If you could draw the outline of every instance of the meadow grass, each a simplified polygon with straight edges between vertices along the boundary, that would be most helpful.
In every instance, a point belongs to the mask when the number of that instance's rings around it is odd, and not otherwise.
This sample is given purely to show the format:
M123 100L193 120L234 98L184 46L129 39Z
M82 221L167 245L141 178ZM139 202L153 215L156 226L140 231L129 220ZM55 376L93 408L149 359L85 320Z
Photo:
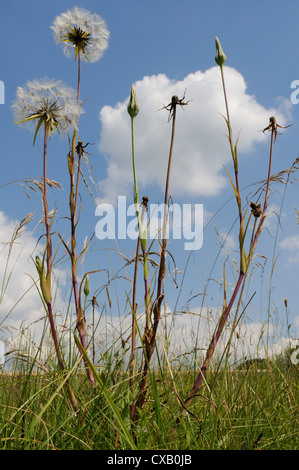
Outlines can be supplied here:
M64 375L58 370L51 373L23 370L21 362L14 372L0 374L0 449L55 450L111 450L116 449L165 450L291 450L298 449L298 369L293 365L287 367L279 357L274 360L267 360L240 365L212 368L207 372L205 384L200 388L188 414L178 419L183 398L194 382L194 372L184 365L176 366L170 373L168 368L155 367L151 372L150 394L139 420L138 428L134 430L136 441L134 446L130 420L129 372L121 366L116 369L99 373L102 382L94 389L88 384L88 380L78 365L71 371L69 380L79 405L78 416L74 412L63 387ZM118 411L131 439L125 435L111 405L103 393L104 386Z

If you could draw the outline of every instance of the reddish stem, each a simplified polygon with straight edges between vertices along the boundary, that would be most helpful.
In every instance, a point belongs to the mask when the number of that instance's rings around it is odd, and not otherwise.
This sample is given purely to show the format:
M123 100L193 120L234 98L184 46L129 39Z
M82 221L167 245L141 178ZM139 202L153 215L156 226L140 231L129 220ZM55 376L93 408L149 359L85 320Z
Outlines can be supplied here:
M75 128L73 136L71 152L71 161L69 166L70 176L70 197L69 201L70 209L71 231L71 256L72 276L72 280L77 321L76 326L79 333L81 344L86 352L86 322L84 313L80 304L79 294L78 290L77 269L76 242L76 221L77 203L79 186L80 170L81 157L79 155L77 175L77 180L75 185L75 164L76 142L77 132ZM79 107L80 99L81 69L81 54L79 49L78 56L78 74L77 97L77 104ZM91 370L85 357L83 357L84 364L86 369L87 375L92 385L95 385L95 381Z
M49 284L51 290L51 282L52 260L52 246L50 230L49 213L48 209L47 192L47 150L48 132L48 128L45 124L44 136L43 159L43 189L44 215L46 230L46 248L47 270L47 281ZM48 317L49 319L51 332L57 357L60 368L65 374L65 368L64 363L60 349L52 310L52 306L51 302L47 302ZM67 391L73 405L74 411L77 412L79 408L74 394L67 380L66 385Z

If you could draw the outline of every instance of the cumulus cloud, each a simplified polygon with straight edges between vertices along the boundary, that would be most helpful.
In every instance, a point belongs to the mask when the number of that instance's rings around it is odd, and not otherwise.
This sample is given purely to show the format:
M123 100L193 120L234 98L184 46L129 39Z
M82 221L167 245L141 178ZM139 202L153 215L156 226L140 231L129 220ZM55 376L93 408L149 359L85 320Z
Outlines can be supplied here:
M168 307L161 317L157 338L157 346L160 357L166 354L171 362L185 360L192 363L196 352L198 362L203 360L211 339L219 320L220 315L218 310L213 308L202 308L198 307L189 312L173 314ZM252 322L240 323L236 328L232 338L230 350L230 361L237 362L252 358L261 358L268 357L272 358L284 352L286 348L297 344L295 340L280 336L276 325L256 321ZM96 335L98 351L103 355L108 348L113 347L117 350L121 349L127 361L130 353L129 344L125 354L122 348L122 343L130 340L132 318L130 314L121 318L113 317L109 318L102 316L99 322ZM217 362L225 351L231 334L231 322L228 322L217 345L213 359ZM138 318L138 323L141 334L143 334L145 322L144 314L140 314ZM137 334L137 343L138 352L142 355L142 348ZM91 322L90 311L86 321Z
M45 312L36 286L34 282L37 282L38 277L33 259L39 252L37 240L28 228L28 224L9 218L0 210L0 278L1 282L0 287L0 364L3 353L3 345L6 344L6 350L16 347L21 347L22 337L25 342L30 338L36 342L39 338L44 326ZM65 305L61 294L60 287L55 294L55 313L65 312ZM55 274L54 279L65 282L65 273L60 270L55 270Z
M292 253L290 257L288 259L288 263L292 264L297 263L299 262L299 235L292 235L294 236L289 236L284 239L280 244L280 247L284 250L288 251Z
M225 122L221 115L225 115L225 108L220 76L218 67L213 67L203 72L199 71L190 74L180 81L175 81L162 74L145 77L135 84L140 111L135 121L135 141L137 176L142 195L148 186L154 185L161 190L164 186L168 157L171 128L167 111L161 108L169 103L174 94L182 98L186 89L185 101L190 100L189 104L182 109L178 108L170 192L175 197L186 196L191 197L210 196L217 195L228 182L222 169L231 159L226 136L227 130ZM104 155L107 161L107 175L99 184L102 198L107 202L115 205L118 194L132 196L132 174L130 120L127 110L128 97L114 106L104 106L100 112L101 130L99 149ZM287 110L281 102L278 109L267 109L257 102L254 96L248 94L245 79L238 71L230 67L225 67L225 74L231 121L235 140L240 130L238 149L240 154L253 150L255 145L267 137L260 131L268 124L270 115L274 115L283 126Z
M17 234L17 230L20 225L19 221L9 219L4 213L0 211L0 240L1 244L0 257L0 277L2 281L1 292L1 323L5 317L9 317L11 312L10 323L13 327L18 327L22 321L29 322L36 320L37 311L40 315L40 302L38 306L36 301L38 297L37 292L33 293L31 276L36 277L36 272L32 261L29 254L33 253L36 246L36 240L29 234L24 231L25 226L13 244L11 243ZM22 302L18 303L23 295ZM25 295L27 291L29 295Z

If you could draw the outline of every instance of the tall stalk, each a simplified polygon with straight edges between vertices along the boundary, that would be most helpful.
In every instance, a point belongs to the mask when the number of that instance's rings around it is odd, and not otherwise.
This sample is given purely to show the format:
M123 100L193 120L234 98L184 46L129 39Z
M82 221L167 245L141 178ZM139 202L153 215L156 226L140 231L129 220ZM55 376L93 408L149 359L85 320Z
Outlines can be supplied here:
M135 369L136 343L136 337L137 327L136 322L137 306L136 299L137 281L138 265L139 261L140 243L140 236L138 236L137 243L135 259L134 274L133 283L132 306L132 321L131 344L131 352L129 365L130 375L130 389L132 397L131 412L131 419L133 419L135 411L134 387ZM141 224L143 225L144 214L148 207L148 197L143 196L142 201L142 207ZM145 289L147 289L147 280L145 280ZM144 258L144 251L142 254ZM146 311L147 313L147 306Z
M81 159L83 155L83 149L82 145L77 145L77 131L78 123L74 130L70 153L68 157L68 166L70 177L70 190L69 203L70 211L71 233L71 247L70 251L72 275L72 281L76 313L76 327L78 331L81 343L85 351L87 349L86 340L86 321L84 312L80 303L79 294L77 274L76 234L77 220L77 210L79 186L81 166ZM77 56L78 60L77 98L77 105L79 108L80 102L81 69L81 51L79 47ZM93 374L84 355L83 354L83 359L85 366L87 375L92 385L95 385ZM76 179L75 162L76 151L78 155L78 160L77 177Z
M45 122L44 129L43 161L43 196L44 218L46 230L46 259L47 271L45 275L44 265L42 264L37 256L36 262L36 266L39 274L42 293L47 306L48 315L52 337L59 365L62 371L65 371L64 361L61 352L56 330L53 314L52 307L51 284L52 262L52 243L50 231L50 226L47 193L47 147L49 128ZM67 391L75 411L78 412L78 405L74 394L67 379L66 384Z
M266 215L266 211L268 206L273 150L273 144L277 134L277 127L281 127L276 123L276 119L272 116L270 117L269 124L264 130L269 130L271 134L269 159L268 170L263 209L259 209L258 205L251 203L252 210L251 212L256 219L260 217L260 221L256 230L253 234L248 254L245 254L244 244L246 232L244 229L244 221L241 206L241 197L239 188L238 169L237 144L233 146L232 136L225 86L223 70L223 66L226 60L226 57L222 50L219 40L216 37L216 46L217 52L215 60L220 67L227 114L226 122L229 132L229 142L234 164L235 176L235 186L232 182L231 178L229 177L235 192L240 218L239 244L240 246L240 263L239 276L229 303L224 309L214 333L206 353L205 359L193 387L184 403L189 406L201 383L212 358L217 344L220 338L227 321L236 298L246 275L256 247L258 239L261 233ZM256 228L256 220L253 228ZM246 228L247 229L249 221Z
M130 411L131 419L133 418L135 411L134 387L135 369L136 344L136 319L137 307L136 298L137 280L138 264L139 260L140 244L140 237L138 237L136 250L135 261L134 273L133 284L132 309L132 321L131 344L131 352L129 365L130 381L130 389L132 397L132 401Z
M79 109L80 103L81 71L81 59L91 62L96 62L101 58L108 46L109 32L103 19L98 15L77 7L73 8L56 17L51 28L54 33L54 37L57 43L62 45L64 53L78 61L77 90L77 106ZM84 251L84 249L78 257L76 253L76 229L78 222L77 217L77 210L79 187L81 168L81 160L84 153L83 143L79 142L76 146L77 131L75 130L72 138L71 147L68 157L68 166L70 177L70 194L69 198L71 229L71 248L66 247L71 259L72 275L72 281L76 313L77 318L76 325L82 346L86 351L86 321L83 309L80 304L80 299L77 276L77 261ZM85 365L87 374L90 381L94 385L95 383L92 371L86 360L86 356L82 354ZM75 175L75 158L76 150L78 155L77 172L77 179Z
M150 307L150 294L148 288L148 254L146 251L146 233L142 232L138 204L138 193L135 164L134 141L134 120L136 116L130 109L130 103L136 102L135 89L133 89L133 95L131 91L131 99L128 107L128 111L131 116L132 128L132 144L133 166L135 193L135 200L136 210L141 238L141 246L144 263L145 308L145 317L146 317L144 334L143 338L145 358L135 407L131 407L133 422L136 424L139 418L139 412L143 407L146 396L146 386L150 362L155 348L156 338L161 312L161 306L164 295L163 292L163 282L165 275L165 264L167 241L168 205L170 176L174 141L176 118L176 107L179 103L180 106L186 105L182 98L180 101L177 96L173 96L170 104L165 107L170 113L170 117L172 120L172 128L170 146L164 196L164 212L162 234L160 262L157 287L157 295L154 304Z
M15 101L12 106L15 112L17 120L17 124L29 123L36 124L33 142L34 146L40 129L44 128L43 143L43 175L41 188L46 240L46 248L42 260L36 255L35 264L39 277L41 291L45 304L50 324L50 328L59 365L62 370L65 371L64 363L57 335L52 308L51 284L53 259L52 254L51 226L53 219L50 221L49 215L47 193L47 152L48 140L56 130L60 133L65 132L78 121L79 110L76 101L74 90L63 85L61 81L45 79L28 81L25 87L18 87ZM65 383L69 396L72 402L74 410L77 411L78 407L75 397L66 378ZM46 267L43 265L46 258Z

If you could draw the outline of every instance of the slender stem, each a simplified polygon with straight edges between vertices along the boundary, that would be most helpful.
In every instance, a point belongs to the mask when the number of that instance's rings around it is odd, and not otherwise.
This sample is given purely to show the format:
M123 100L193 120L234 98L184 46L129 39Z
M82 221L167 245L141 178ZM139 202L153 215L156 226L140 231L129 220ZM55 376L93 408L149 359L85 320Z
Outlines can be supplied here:
M79 48L78 55L78 75L77 94L77 105L79 108L80 102L80 97L81 77L81 52ZM76 188L75 201L75 205L74 206L76 211L77 205L78 196L79 184L80 175L81 161L81 152L79 155L78 164L77 177ZM77 125L78 127L78 123L77 121Z
M242 210L240 194L239 185L239 181L238 162L237 155L235 155L235 151L233 145L232 134L232 130L229 111L228 102L225 83L224 77L223 66L220 67L221 72L221 76L224 96L226 110L228 127L229 134L228 136L231 152L233 158L234 164L235 178L237 194L236 199L237 197L237 202L239 211L240 225L242 222Z
M162 243L161 258L159 272L157 291L157 298L158 300L162 293L162 285L165 274L165 266L166 250L167 242L166 233L168 218L168 206L169 188L170 174L172 159L174 141L176 118L176 105L173 109L172 124L172 129L170 147L166 180L165 186L164 205L164 215L162 237Z
M95 364L95 303L93 300L92 305L92 310L93 326L93 348L92 350L93 364Z
M131 128L132 150L132 161L134 185L134 201L137 218L138 221L139 233L136 255L135 271L134 278L133 302L132 309L133 307L132 330L132 337L131 368L131 391L133 391L133 374L135 354L136 321L135 315L136 311L136 302L135 297L137 273L137 268L140 244L141 245L144 267L144 286L145 314L146 322L144 339L146 346L146 350L148 350L149 339L150 335L150 320L149 301L148 278L148 262L146 250L146 239L144 235L139 208L139 193L137 183L135 157L134 127L135 117L131 117ZM137 421L137 415L134 398L133 396L131 407L131 417L135 423ZM142 377L137 404L140 409L140 394L142 393L143 385L143 379Z
M80 173L81 155L79 155L77 174L77 180L75 177L75 160L76 148L77 132L75 127L72 140L71 153L69 159L70 187L70 195L69 199L71 228L71 256L72 278L75 306L77 318L76 327L79 333L81 343L85 351L86 349L86 321L83 309L80 304L77 274L76 235L76 227L77 223L76 220L78 196ZM81 71L81 52L79 48L78 57L78 72L77 95L77 104L79 107L80 101ZM84 355L83 354L83 359L85 366L87 375L93 386L95 382L92 371L88 364Z
M205 359L195 383L185 402L189 405L200 385L210 362L218 342L228 318L236 297L244 279L246 273L240 271L239 277L229 304L221 317L208 348ZM274 137L274 127L272 127L269 162L267 182L263 210L259 224L252 243L251 244L247 259L248 259L247 268L246 272L248 271L249 263L253 256L259 236L262 230L263 224L266 217L266 212L268 204L271 175L272 158Z
M135 367L136 345L136 313L137 309L136 298L137 276L139 256L140 246L140 237L138 237L137 243L135 263L134 274L133 286L132 309L133 309L132 316L132 323L131 352L129 368L130 368L130 390L132 395L131 414L131 418L133 418L135 411L135 402L133 394L134 394L134 383Z
M232 134L232 128L230 120L229 110L227 97L224 76L223 65L220 66L223 90L226 110L227 116L227 125L229 133L229 143L233 160L234 165L235 179L235 195L237 203L239 214L240 226L239 233L240 255L240 272L245 272L246 268L246 264L244 248L244 237L245 239L244 229L241 196L239 186L238 156L237 153L237 146L234 147L233 143Z
M134 390L135 361L136 349L136 317L137 307L136 298L137 278L138 264L139 260L140 242L140 237L138 237L137 244L135 261L134 276L133 285L132 308L133 309L132 316L132 339L131 346L130 369L130 389L132 394L131 415L132 420L135 412L135 402L133 394ZM149 310L148 299L146 295L145 296L146 325L145 331L148 336L150 333L150 325ZM147 209L147 205L143 204L141 219L141 223L143 224L144 216L145 212ZM148 280L144 273L145 293L148 293ZM147 254L143 251L143 260L146 256L147 259Z
M80 95L81 77L81 51L79 48L78 55L78 74L77 91L77 106L79 106L80 102Z
M47 196L47 153L48 131L48 126L45 124L44 131L43 161L43 195L44 215L46 230L46 249L47 271L47 280L50 290L51 288L52 257L52 244L50 230L49 214ZM55 325L54 320L52 309L52 304L49 300L47 303L48 317L49 319L51 332L57 357L60 368L64 373L65 368L63 359L60 348ZM67 380L66 385L67 391L73 405L74 411L77 412L79 408L74 394Z
M135 123L135 119L133 116L131 119L131 135L132 155L132 165L133 169L134 189L134 199L135 207L138 202L138 190L136 173L135 154L135 145L134 132L135 128L134 123ZM136 208L136 212L138 211L139 213L139 209L137 206Z
M144 296L145 302L146 329L148 332L150 328L149 296L148 279L148 259L146 251L146 233L143 229L143 224L140 216L139 203L139 192L137 184L136 170L135 159L135 154L134 131L134 123L135 119L133 116L131 119L131 125L132 147L132 164L133 168L134 188L134 200L136 213L138 222L139 232L139 236L143 258L144 266L144 286L145 292Z
M239 277L232 296L228 306L224 313L221 317L208 348L205 359L195 383L185 403L189 404L194 395L197 391L200 385L214 353L215 349L224 327L240 287L242 283L244 277L244 273L240 273Z
M273 150L274 136L275 132L273 127L272 126L271 134L270 153L269 162L268 173L266 189L263 210L260 221L255 236L252 246L252 254L255 250L255 249L257 242L259 236L262 230L263 224L266 217L266 211L268 206L269 194L271 176L272 158Z
M176 118L176 104L173 109L172 120L172 129L170 147L166 180L164 202L164 216L162 232L162 245L159 271L157 287L157 297L155 305L153 309L154 317L153 326L149 334L145 334L144 337L146 356L143 368L138 397L136 403L136 409L142 409L146 396L146 388L147 377L149 370L149 364L154 351L156 336L160 318L162 298L163 300L162 291L162 287L165 274L165 268L166 248L167 244L166 233L168 217L168 196L171 166L173 150ZM137 423L138 419L137 411L135 411L134 422ZM147 333L147 327L145 331Z
M144 296L145 302L145 315L146 321L144 339L147 358L144 365L145 370L143 372L139 390L139 394L135 405L134 397L132 398L131 411L131 418L135 424L138 420L138 414L137 407L141 409L144 401L143 398L143 391L145 386L147 373L147 361L151 354L149 350L150 336L150 319L149 302L148 279L148 262L146 250L146 240L143 232L139 209L139 195L137 183L135 159L134 127L134 122L135 118L131 116L131 126L132 148L132 161L134 185L134 200L136 213L138 221L139 233L139 240L141 247L143 257L144 269L144 288L145 292ZM135 301L134 299L132 308L134 309L133 313L132 326L132 348L135 350L135 344L136 324L134 319L135 315ZM137 265L139 246L137 246L135 272L137 276ZM131 366L133 367L133 356L131 358L132 362ZM133 387L133 380L132 385Z
M46 253L47 269L47 273L49 285L51 285L52 257L52 245L50 231L49 213L48 209L47 194L47 151L48 131L48 127L49 126L45 125L44 130L44 135L43 158L43 185L44 213L44 217L46 229Z

